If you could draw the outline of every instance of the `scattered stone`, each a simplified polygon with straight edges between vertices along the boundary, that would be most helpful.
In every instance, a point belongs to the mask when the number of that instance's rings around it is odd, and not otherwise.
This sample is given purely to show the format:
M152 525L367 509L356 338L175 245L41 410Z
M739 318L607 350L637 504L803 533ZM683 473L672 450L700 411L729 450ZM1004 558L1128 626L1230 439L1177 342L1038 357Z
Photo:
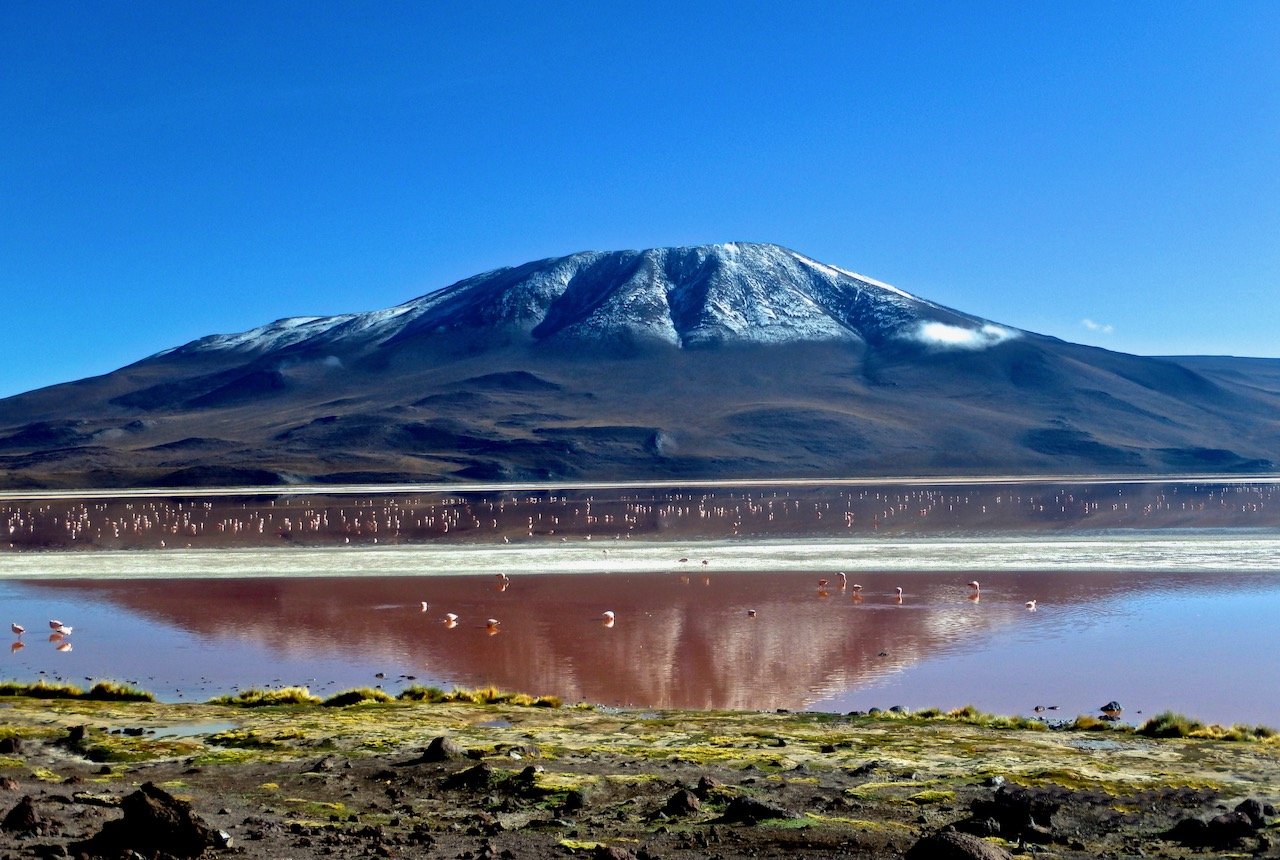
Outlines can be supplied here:
M695 794L687 790L681 789L673 794L667 801L662 810L668 816L676 817L689 815L698 811L701 806L701 801Z
M35 808L32 798L25 795L6 815L0 825L0 829L11 832L22 833L35 833L40 831L42 827L42 821Z
M1006 784L1006 777L999 775L995 775L985 778L981 784L982 786L992 788L999 788Z
M774 804L747 797L736 797L731 800L719 821L725 823L739 823L753 825L763 820L770 819L789 819L799 817L796 813Z
M20 784L15 780L9 777L0 778L0 791L16 792L20 790Z
M17 737L11 736L0 739L0 754L21 754L23 745L21 739Z
M1004 849L973 835L951 831L946 831L921 838L905 855L906 860L1011 860L1011 854Z
M910 713L909 708L899 705L895 705L889 708L890 713L905 715Z
M1111 700L1098 709L1105 715L1109 717L1119 717L1123 710L1123 707L1116 700Z
M121 818L105 823L99 832L89 839L69 846L71 853L95 856L117 857L134 853L152 857L161 853L181 858L197 857L209 846L215 843L214 836L201 818L193 813L189 804L179 800L148 781L137 791L125 797L120 804L123 814Z
M451 738L441 736L433 739L421 756L420 760L424 762L434 762L465 758L467 754L467 750Z
M219 830L214 833L213 840L213 847L224 850L234 847L233 839L230 833L225 830Z

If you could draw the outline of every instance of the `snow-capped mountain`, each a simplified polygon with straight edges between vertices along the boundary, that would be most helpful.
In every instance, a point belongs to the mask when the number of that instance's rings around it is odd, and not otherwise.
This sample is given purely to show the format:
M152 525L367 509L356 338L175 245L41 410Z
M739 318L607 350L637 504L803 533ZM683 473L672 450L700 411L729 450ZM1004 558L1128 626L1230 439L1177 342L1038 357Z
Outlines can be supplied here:
M108 374L0 400L0 486L105 486L495 479L581 480L716 477L756 478L926 474L1271 472L1280 455L1280 362L1215 358L1150 359L1072 344L947 308L898 288L772 244L723 244L695 247L572 254L481 274L392 308L327 317L299 316L240 333L207 336Z
M299 317L280 320L243 333L210 336L172 351L183 354L223 352L258 355L285 349L371 348L450 331L493 331L524 334L534 341L653 342L684 348L730 343L777 344L799 342L881 343L894 338L911 340L941 348L972 348L991 345L1018 335L1014 330L950 310L873 279L816 261L778 245L730 243L715 245L606 253L586 252L488 272L389 309L327 317Z

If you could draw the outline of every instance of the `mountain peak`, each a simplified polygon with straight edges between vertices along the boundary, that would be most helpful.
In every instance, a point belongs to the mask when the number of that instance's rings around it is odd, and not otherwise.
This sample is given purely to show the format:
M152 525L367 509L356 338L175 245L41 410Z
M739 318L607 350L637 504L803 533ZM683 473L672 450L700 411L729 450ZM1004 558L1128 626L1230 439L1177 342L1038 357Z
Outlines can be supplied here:
M940 349L989 347L1018 334L1010 329L936 305L891 285L772 243L728 243L606 252L588 251L485 272L389 309L327 317L298 317L280 320L243 333L209 336L172 351L181 353L228 352L259 355L280 350L367 351L395 346L449 332L468 332L477 345L489 337L509 343L512 338L563 344L660 344L683 349L738 343L842 342L873 345L894 340L912 340Z

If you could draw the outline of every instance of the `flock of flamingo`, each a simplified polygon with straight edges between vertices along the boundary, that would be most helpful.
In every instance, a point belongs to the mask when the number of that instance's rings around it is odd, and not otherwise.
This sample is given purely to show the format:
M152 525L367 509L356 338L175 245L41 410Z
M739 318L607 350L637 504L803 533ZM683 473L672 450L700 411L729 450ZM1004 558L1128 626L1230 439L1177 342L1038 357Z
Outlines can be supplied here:
M55 649L60 652L68 652L72 651L72 645L68 638L72 633L74 628L57 619L50 619L48 623L51 631L47 640L55 644ZM10 630L17 637L10 647L12 653L22 650L25 646L22 637L26 630L24 626L12 621Z
M839 591L852 590L854 602L862 602L863 585L856 583L850 584L846 573L838 572ZM968 598L973 604L981 601L981 586L976 579L966 584L970 591ZM607 609L599 616L603 627L610 628L614 627L616 622L616 612ZM444 627L451 629L458 627L459 617L456 613L448 612L440 620ZM495 635L500 632L501 621L494 618L487 618L485 626L486 632L490 635ZM497 590L504 593L510 585L510 577L505 573L494 574L498 581ZM828 596L829 579L823 578L818 580L819 595L824 597ZM896 604L904 604L904 590L900 585L894 588ZM1037 601L1033 599L1024 602L1024 607L1030 612L1037 611ZM421 612L426 613L432 608L427 601L420 601ZM757 609L746 609L746 615L753 618L758 616ZM690 559L683 557L678 559L678 563L687 563ZM680 577L684 583L688 585L689 577ZM709 560L703 559L700 564L708 566ZM704 583L709 582L709 578L704 576Z

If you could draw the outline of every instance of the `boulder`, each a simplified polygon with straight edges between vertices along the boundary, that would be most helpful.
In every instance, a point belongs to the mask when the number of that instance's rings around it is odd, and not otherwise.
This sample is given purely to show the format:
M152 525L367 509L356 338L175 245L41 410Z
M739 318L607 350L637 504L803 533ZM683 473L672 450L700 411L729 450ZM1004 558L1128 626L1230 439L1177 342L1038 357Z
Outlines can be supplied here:
M430 742L420 758L424 762L435 762L467 758L467 750L451 738L441 736L435 738Z
M596 846L592 854L593 860L636 860L637 855L626 849L618 846L602 845Z
M748 797L736 797L731 800L719 821L726 823L739 823L753 825L763 820L770 819L784 819L797 818L798 814L775 804Z
M1011 855L1003 848L972 835L951 831L946 831L921 838L905 855L906 860L1012 860Z
M662 811L667 815L673 817L687 816L698 811L701 806L701 802L695 794L687 790L681 789L673 794L666 802Z
M25 795L6 815L0 825L0 829L11 832L22 833L36 833L42 828L42 821L35 808L32 798Z
M702 800L706 800L709 794L715 789L721 787L721 783L713 777L706 775L702 775L699 780L693 792Z
M1232 811L1221 814L1209 820L1207 828L1209 843L1216 847L1226 847L1234 844L1240 840L1253 834L1256 828L1248 815L1241 812Z
M71 854L85 854L95 857L119 857L134 853L150 856L164 854L179 858L197 857L216 841L214 834L203 820L192 811L189 804L179 800L148 781L137 791L123 798L120 804L123 814L121 818L105 823L99 832L88 840L71 844L69 848Z
M1247 799L1236 806L1234 811L1246 815L1250 820L1254 828L1261 828L1265 826L1265 819L1266 815L1264 805L1259 801L1255 799Z

